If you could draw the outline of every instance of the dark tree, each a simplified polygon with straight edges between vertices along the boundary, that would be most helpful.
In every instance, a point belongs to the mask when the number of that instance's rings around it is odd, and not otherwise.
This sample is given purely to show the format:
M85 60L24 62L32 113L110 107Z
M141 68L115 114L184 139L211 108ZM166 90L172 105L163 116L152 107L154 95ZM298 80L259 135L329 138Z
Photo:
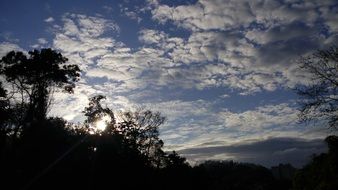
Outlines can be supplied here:
M123 138L124 143L128 144L129 147L138 151L142 155L148 159L148 160L153 166L160 167L164 165L164 158L165 154L162 148L164 143L159 137L158 127L164 123L165 119L159 112L153 112L149 110L144 110L140 109L136 111L132 112L130 111L126 112L122 112L118 114L119 122L116 122L116 117L111 109L107 107L102 107L101 100L105 99L105 96L99 95L89 98L89 106L85 108L84 112L87 117L85 121L85 130L90 133L95 133L96 129L95 123L100 120L104 118L108 121L106 121L107 128L103 131L99 131L100 134L111 135L115 135L115 137L119 135Z
M7 97L7 93L5 89L3 88L2 83L1 81L0 84L0 116L1 114L0 121L0 130L3 130L3 127L6 127L6 123L8 122L10 113L9 112L9 102Z
M93 165L91 173L95 173L94 180L100 182L92 184L93 188L100 189L109 185L111 181L110 179L115 179L114 187L118 189L127 189L132 187L137 188L141 183L149 188L152 179L151 174L154 168L152 162L154 155L149 155L142 152L143 143L139 139L147 138L146 133L136 120L135 115L138 114L131 111L127 121L121 117L121 122L116 122L114 113L110 108L102 106L101 100L106 98L100 94L89 99L89 105L85 108L84 112L87 117L83 126L85 132L89 134L86 141L87 145L86 146L91 150L92 164ZM97 130L97 123L103 120L106 120L106 128L102 130ZM139 115L138 120L147 120Z
M164 144L162 140L159 138L159 134L158 127L164 123L165 119L159 112L154 112L147 110L140 109L132 113L131 111L120 113L121 122L117 123L116 128L119 133L127 137L128 141L143 154L147 157L151 159L152 164L157 167L159 167L164 164L162 159L164 155L162 148Z
M2 83L0 81L0 151L5 149L5 147L7 139L7 135L11 130L11 129L8 124L9 122L10 117L9 102L7 99L7 95L6 90L2 87ZM3 150L0 154L1 158L3 155Z
M18 126L29 123L28 121L45 119L52 97L53 92L58 89L63 89L65 92L72 93L75 86L75 82L79 80L80 70L77 65L65 64L68 59L64 57L59 53L51 49L43 49L40 51L36 50L28 52L28 56L21 52L17 52L13 51L9 53L1 59L0 74L4 76L8 95L12 102L14 107L22 113L24 113L19 122Z
M189 167L189 165L186 161L186 158L179 156L174 150L173 152L167 155L166 163L166 167L169 168L180 168Z
M106 107L102 107L101 102L101 100L105 99L106 97L102 95L98 95L91 98L89 98L89 104L87 108L86 106L83 112L87 118L84 122L85 124L85 129L90 133L95 133L95 123L105 117L108 118L106 122L107 128L103 131L99 131L109 133L114 131L115 129L115 117L113 112L110 108Z
M295 190L309 190L316 189L331 190L338 189L338 162L337 164L338 156L338 136L328 136L325 140L328 145L329 150L328 153L323 153L319 155L314 156L311 162L297 172L293 180Z
M195 167L200 169L205 172L204 179L208 182L207 185L208 187L204 189L236 189L240 190L249 189L258 189L256 190L265 189L279 189L279 187L272 187L274 180L272 174L268 169L258 165L245 163L238 163L231 161L207 161Z
M312 121L323 121L327 122L328 126L333 129L337 129L338 125L338 47L333 47L327 50L320 50L313 54L309 56L299 58L300 69L310 75L310 78L307 85L301 85L296 88L297 93L302 97L301 103L301 107L299 116L300 120L305 122Z

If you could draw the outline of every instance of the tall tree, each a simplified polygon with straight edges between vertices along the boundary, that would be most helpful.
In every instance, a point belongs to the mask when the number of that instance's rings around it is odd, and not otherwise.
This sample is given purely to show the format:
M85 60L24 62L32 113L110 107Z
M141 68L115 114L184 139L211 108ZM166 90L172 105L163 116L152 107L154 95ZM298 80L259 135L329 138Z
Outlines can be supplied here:
M0 127L1 127L8 121L9 117L9 103L7 97L7 93L5 89L3 88L2 83L0 80L0 116L1 114L0 123ZM1 128L0 131L2 130Z
M84 112L87 117L85 121L85 130L89 131L89 133L95 133L97 126L98 121L101 122L106 122L106 129L97 132L104 134L118 135L123 137L125 143L133 149L137 150L141 154L147 158L153 165L159 167L164 164L164 159L165 154L162 148L164 144L162 140L159 138L159 134L158 127L164 123L165 119L159 112L153 112L149 110L145 110L141 109L134 111L121 112L115 116L112 110L106 107L102 107L101 100L105 99L106 96L98 95L89 99L89 106L85 108ZM119 117L119 122L116 121L116 116Z
M7 124L9 120L10 116L9 107L9 103L7 99L7 95L6 90L2 87L2 83L0 81L0 151L3 150L4 147L6 143L6 137L10 130ZM0 157L2 154L2 152L0 152Z
M106 107L102 107L101 102L101 100L106 99L106 97L102 95L96 95L96 96L89 98L89 104L87 108L86 106L83 112L87 118L85 121L85 125L87 132L91 133L96 132L110 132L115 129L114 128L115 122L115 117L113 112L110 108ZM105 129L102 131L98 131L96 130L97 126L95 126L99 120L103 120L101 121L103 125L107 125L107 129Z
M2 58L0 62L0 73L6 81L8 95L21 111L25 113L21 119L21 123L29 123L26 121L38 120L45 119L52 97L53 92L57 89L63 89L65 92L72 93L76 83L79 79L80 75L80 70L77 65L65 64L68 60L59 53L51 49L43 49L40 51L36 50L28 52L28 56L21 52L12 51Z
M302 97L301 103L301 107L299 117L301 121L323 121L327 122L328 126L333 129L338 129L338 47L333 47L327 50L320 50L309 56L300 58L299 62L301 70L304 71L310 75L310 78L307 85L301 85L296 88L297 93Z
M117 123L116 127L119 132L128 138L128 141L133 145L144 155L149 158L153 165L157 167L164 164L163 161L164 153L162 150L163 145L164 145L163 141L159 138L159 134L158 127L164 123L165 119L159 112L153 112L149 110L140 109L133 112L129 111L120 113L120 118L121 122Z

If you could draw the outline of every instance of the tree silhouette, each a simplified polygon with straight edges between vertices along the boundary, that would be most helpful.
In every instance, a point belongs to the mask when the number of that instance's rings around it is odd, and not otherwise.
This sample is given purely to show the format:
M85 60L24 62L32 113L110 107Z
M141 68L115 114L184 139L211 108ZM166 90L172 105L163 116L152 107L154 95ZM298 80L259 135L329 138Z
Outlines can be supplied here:
M274 180L271 172L267 169L261 166L253 164L242 163L238 163L231 161L207 161L196 167L205 172L204 178L207 182L207 189L258 189L279 189L279 187L273 187Z
M105 96L97 95L89 99L89 105L85 108L84 112L87 117L85 121L85 129L90 133L95 133L95 122L96 122L104 117L109 117L108 122L105 122L107 126L105 130L100 132L101 135L110 135L121 136L125 144L126 144L133 149L138 151L142 155L154 166L158 167L158 168L164 165L164 160L165 154L162 148L164 143L159 137L158 127L164 123L165 119L159 112L153 112L149 110L144 110L140 109L136 111L132 112L133 111L121 112L119 114L119 122L116 122L115 116L113 112L110 108L106 107L102 107L101 100L105 99Z
M107 127L103 132L109 133L114 132L115 128L115 117L113 111L109 108L105 107L104 109L101 104L101 100L105 99L106 97L102 95L96 95L96 96L89 98L89 104L87 108L86 106L83 112L87 118L86 118L85 122L84 120L86 131L90 133L95 133L95 123L104 117L108 117L109 118L109 122L105 120Z
M50 49L43 49L40 51L36 50L28 52L28 56L22 52L10 52L0 60L0 73L1 77L0 100L1 107L0 132L1 132L0 139L1 146L0 154L2 172L1 176L7 184L12 184L12 189L21 188L40 172L72 146L76 137L63 119L57 118L47 118L46 116L54 90L63 89L65 92L72 93L75 86L75 82L79 80L80 70L78 66L66 64L67 59L55 51Z
M151 174L154 168L152 162L154 155L146 154L144 153L142 148L145 143L139 139L147 139L146 130L144 130L140 123L136 123L135 115L138 115L139 121L152 120L150 114L145 114L149 117L144 118L137 113L129 112L128 120L121 118L121 121L117 123L113 112L110 108L101 106L101 100L106 98L100 94L89 99L89 105L85 108L84 112L87 117L83 126L88 136L85 146L89 148L89 157L91 157L92 163L92 168L90 172L96 174L92 177L94 181L99 181L99 183L96 182L90 185L95 189L99 189L105 187L110 184L112 176L114 180L114 187L120 189L127 189L133 187L137 187L141 184L151 186ZM106 123L106 129L99 131L95 130L95 126L98 121L102 120L103 117L110 117ZM148 138L154 138L152 135Z
M320 189L331 190L338 189L338 166L337 162L338 158L338 136L328 136L325 140L328 145L329 150L328 153L324 153L317 155L312 158L312 161L303 168L297 172L295 177L293 181L295 190L301 190Z
M313 54L309 56L305 57L301 57L299 60L300 68L307 73L310 74L310 80L308 85L303 85L296 88L297 93L303 98L300 103L301 103L301 107L299 117L301 121L327 121L330 128L337 129L338 125L338 47L333 47L327 50L320 50Z
M0 152L0 158L2 158L4 153L5 152L1 151L6 149L7 140L7 135L10 133L11 129L9 125L8 125L10 117L9 102L7 99L7 95L6 90L2 87L2 83L0 81Z
M154 112L147 110L140 109L132 113L131 111L120 113L120 118L122 121L118 123L116 127L120 134L121 134L127 138L129 143L137 149L144 155L149 158L152 164L157 167L160 167L163 163L164 152L162 150L163 145L163 141L159 138L159 134L158 127L164 123L165 119L159 112Z
M177 168L185 167L189 167L189 165L186 161L186 158L179 156L174 150L173 152L167 155L166 163L166 167L169 168L174 168L179 167Z
M28 52L28 57L22 52L17 52L13 51L4 56L1 60L0 74L4 76L9 87L8 94L9 97L14 100L21 112L25 113L20 122L21 124L25 123L26 124L33 120L40 120L46 118L46 114L49 107L53 92L58 88L62 88L65 92L72 93L75 86L75 82L79 80L80 70L77 65L65 64L68 60L59 53L51 49L43 49L40 51L36 50Z
M8 122L10 113L9 112L9 102L7 98L7 93L5 89L3 88L2 83L1 81L0 84L0 116L1 114L0 123L0 130L5 130L6 124Z

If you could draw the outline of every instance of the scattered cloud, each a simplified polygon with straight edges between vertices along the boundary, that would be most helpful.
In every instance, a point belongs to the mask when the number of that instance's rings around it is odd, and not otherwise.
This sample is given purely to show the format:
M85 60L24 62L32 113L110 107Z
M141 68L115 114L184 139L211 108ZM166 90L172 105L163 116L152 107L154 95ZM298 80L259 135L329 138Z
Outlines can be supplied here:
M239 129L242 131L261 131L267 128L272 127L277 127L292 126L296 125L297 119L298 119L297 114L298 113L296 107L292 107L286 103L274 105L269 105L258 107L252 110L248 110L240 113L236 113L229 111L224 111L219 113L220 117L224 118L224 126L226 127Z
M38 41L39 44L47 44L49 42L44 38L39 38Z
M126 7L121 9L122 14L133 20L134 20L138 21L136 22L139 23L143 20L142 19L138 14L136 11L132 11L130 10Z
M275 105L273 104L261 106L241 112L232 112L226 109L218 111L214 109L217 107L218 101L213 102L204 100L188 101L179 101L165 101L148 104L142 104L146 107L152 110L159 111L168 118L164 126L160 128L161 136L167 144L166 148L170 150L173 145L179 149L190 147L198 146L205 143L218 141L223 143L216 145L223 145L224 142L230 143L239 142L248 139L259 139L274 137L297 137L301 136L304 138L319 138L326 135L321 131L317 131L313 128L300 125L297 122L297 111L293 103L284 103Z
M311 5L299 4L291 6L288 4L282 5L278 2L263 3L240 1L231 1L227 4L216 1L199 1L195 4L172 7L153 1L151 12L154 20L163 23L172 22L177 26L192 31L188 38L173 36L169 32L151 29L142 29L139 33L139 40L145 46L121 53L119 49L129 49L123 43L103 36L110 29L119 30L117 25L109 22L103 18L96 18L83 15L68 14L64 16L63 32L58 33L54 42L54 46L60 49L69 49L65 52L82 52L81 56L72 53L73 57L77 57L77 62L99 63L100 68L88 71L88 76L95 77L106 77L118 83L121 89L130 89L139 85L142 90L148 86L161 87L172 85L179 87L200 89L226 87L236 91L241 95L249 95L265 91L275 91L276 89L293 87L304 75L298 71L295 61L298 57L321 47L322 41L329 39L320 32L320 25L315 22L323 16L316 12ZM116 62L125 62L123 67ZM101 45L93 48L93 44ZM243 9L234 9L237 7L243 7ZM330 6L324 4L320 7ZM156 67L150 63L156 63ZM125 7L126 11L131 11ZM220 20L216 18L224 18Z
M189 5L170 6L154 1L150 1L152 17L155 21L164 24L170 23L190 31L191 35L180 44L176 46L167 54L176 62L181 62L187 64L192 64L190 70L204 70L197 63L203 63L207 62L215 68L216 64L222 68L212 70L220 72L209 73L204 71L205 76L194 75L196 80L201 82L200 88L223 86L239 90L242 95L247 95L263 91L273 91L279 88L292 87L303 77L298 71L294 61L301 55L307 54L314 50L319 49L335 44L338 40L335 25L332 21L336 12L334 1L316 2L298 2L290 1L286 2L274 1L261 2L257 1L230 1L226 3L217 0L207 1L201 0ZM162 39L154 45L162 48L165 43L162 38L169 35L162 32L149 36L153 45L156 39ZM323 24L327 26L328 32L332 35L327 35ZM228 69L235 72L225 71L223 64ZM321 11L316 10L319 6ZM325 22L317 22L323 20Z
M18 45L13 43L7 42L4 42L0 43L0 57L1 57L5 56L8 52L13 51L19 51L26 52Z
M221 98L229 98L231 96L228 94L224 94L219 97Z
M49 17L44 20L44 21L48 23L50 23L54 22L54 18L53 17Z
M41 48L39 49L44 48L48 45L48 41L44 38L38 38L37 41L37 43L33 45L30 46L35 49Z
M113 13L111 12L115 9L114 8L110 6L105 5L102 7L106 12L111 13Z
M100 17L94 17L82 15L72 14L65 14L62 20L64 24L61 27L59 26L56 27L55 37L53 43L54 48L60 50L69 58L72 63L76 64L81 65L84 71L90 64L94 64L96 59L108 53L109 53L109 49L117 46L121 46L121 44L117 43L114 39L102 36L106 31L119 32L119 27L113 22Z
M82 15L66 14L62 19L64 24L55 31L54 47L62 51L69 58L71 63L78 63L83 71L80 86L75 98L59 96L57 101L64 102L57 105L68 105L71 111L82 110L86 105L86 98L96 94L103 94L108 96L107 103L117 109L125 109L138 105L143 106L162 113L168 118L167 122L161 129L161 136L165 141L168 149L175 147L181 149L192 147L199 144L226 138L240 141L249 138L276 136L296 136L303 133L302 128L296 129L297 110L292 103L285 103L265 105L240 112L235 112L225 108L221 109L217 108L218 100L213 101L200 99L188 101L177 99L170 100L160 99L146 100L142 98L147 96L154 97L152 92L166 87L204 90L208 88L226 87L239 90L241 95L249 95L263 91L273 91L288 84L291 76L284 75L282 68L287 68L278 64L272 65L250 62L259 60L255 57L259 52L254 45L242 35L231 32L201 31L193 32L188 38L174 37L163 31L148 29L142 29L139 33L139 41L145 45L134 50L112 37L105 37L108 31L118 33L119 26L101 17L95 17ZM80 121L81 111L76 114L62 116L65 118ZM53 114L61 114L65 107L55 107ZM229 94L224 94L220 99L230 99ZM292 71L292 65L288 64L288 69ZM321 135L316 133L315 138ZM251 67L254 63L257 67ZM95 84L99 81L100 85Z
M311 25L320 15L315 9L319 7L327 7L334 4L334 1L309 3L307 2L294 2L296 1L281 2L276 0L270 1L263 1L231 0L226 3L224 1L216 0L198 0L195 4L187 5L182 5L174 7L170 7L167 5L158 3L151 3L155 6L152 11L153 19L163 23L171 21L177 25L193 31L210 30L225 30L237 29L240 27L250 27L252 23L261 24L265 27L272 27L281 24L287 24L296 21L303 21Z
M165 4L165 1L149 0L145 2L135 4L125 2L116 6L100 6L102 14L84 14L66 13L62 15L53 15L48 4L46 6L51 17L44 19L54 38L38 38L31 47L36 48L51 46L69 59L69 63L79 65L82 71L80 80L73 95L67 95L59 92L55 92L55 103L50 115L58 115L75 122L84 120L81 112L88 102L88 97L99 94L107 95L106 104L116 110L132 109L136 105L159 111L168 118L166 124L160 128L161 136L165 141L167 150L175 149L179 150L192 160L200 160L209 156L214 159L223 158L237 158L242 161L250 158L258 160L278 159L276 154L302 153L301 147L306 140L325 136L322 131L316 131L311 128L305 128L297 124L297 110L291 98L265 103L261 101L279 90L284 92L300 83L307 83L307 74L300 72L295 61L302 55L307 55L317 49L325 48L338 42L337 3L332 0L311 2L303 1L281 1L277 0L265 1L230 0L225 3L223 0L199 0L181 5L175 3ZM138 22L138 31L133 31L137 36L139 47L128 46L129 42L124 33L128 28L125 24L112 20L112 18L127 17ZM275 147L277 151L263 152L264 158L258 158L249 150L250 155L245 155L243 147L255 150L265 146L264 142L275 143L279 142L286 147ZM0 33L7 42L0 43L0 56L12 50L23 50L11 36L11 33ZM252 105L235 108L232 104L247 98L252 99ZM303 154L307 155L318 150L305 147ZM238 145L236 150L230 148L234 143ZM305 139L298 139L299 135ZM301 162L290 160L295 163Z

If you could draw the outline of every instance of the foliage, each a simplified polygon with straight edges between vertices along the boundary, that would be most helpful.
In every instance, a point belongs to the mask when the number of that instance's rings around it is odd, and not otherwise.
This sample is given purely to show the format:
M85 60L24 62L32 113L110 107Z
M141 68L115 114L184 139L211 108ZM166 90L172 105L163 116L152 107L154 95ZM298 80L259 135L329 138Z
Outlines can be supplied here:
M301 106L299 117L301 121L306 122L314 121L323 123L324 121L333 131L338 129L338 47L331 47L330 49L324 50L320 50L309 56L303 57L299 60L300 68L308 74L310 75L310 81L305 85L301 85L296 88L298 94L303 98L300 102ZM335 136L330 136L325 139L329 148L329 152L318 155L314 155L312 161L303 168L298 171L293 181L294 189L338 189L338 150L338 138Z
M180 168L189 167L189 165L186 161L186 158L179 156L180 155L176 153L178 152L173 151L173 152L167 155L165 160L165 164L166 168Z
M103 108L100 102L101 100L106 98L107 97L100 95L98 95L91 98L89 98L89 105L85 109L83 112L87 118L85 121L85 123L90 124L94 123L106 114L108 114L113 120L112 124L113 122L114 124L114 115L112 111L108 108Z
M142 154L149 158L153 165L157 167L161 167L162 163L162 157L164 156L164 152L162 150L163 145L164 145L163 141L159 138L159 134L158 127L164 123L165 119L159 112L153 112L149 110L144 110L140 109L132 113L131 111L120 113L121 122L117 123L116 128L118 132L127 138L129 143L139 150Z
M307 73L310 74L310 79L309 84L296 87L297 93L303 98L301 102L301 107L299 117L301 121L328 121L328 125L333 129L337 129L338 125L338 47L333 47L327 50L320 50L308 57L303 57L299 60L300 68Z
M0 84L0 116L1 114L0 121L0 130L2 131L6 127L6 123L8 122L10 114L9 111L9 102L7 98L7 93L5 89L3 87L1 81Z
M294 189L299 190L321 189L322 190L331 190L338 189L338 136L330 136L326 138L329 149L328 153L324 153L313 157L312 161L307 165L303 168L297 172L293 182L294 184Z
M75 86L75 82L79 80L80 70L77 65L65 64L68 60L59 53L50 49L43 49L40 51L36 50L28 52L28 57L22 52L17 52L13 51L9 53L1 59L0 74L5 78L8 91L8 98L13 100L19 110L25 113L20 122L23 123L27 123L26 120L39 119L45 119L51 100L51 96L56 88L62 88L65 92L72 93Z
M206 161L197 167L206 172L205 178L209 181L208 189L278 189L278 187L273 187L274 179L270 171L264 167L252 164L246 164L238 163L231 161Z
M140 154L147 158L149 162L153 165L160 168L163 163L163 158L165 154L162 150L163 145L163 141L159 137L158 127L164 122L165 118L161 114L157 112L155 113L149 110L140 110L133 112L129 111L127 112L123 112L119 113L120 121L116 122L115 116L112 110L107 107L103 108L100 101L106 98L100 94L89 99L89 106L85 108L84 112L87 117L85 121L85 127L89 133L95 133L95 122L96 122L104 117L109 117L108 122L106 122L107 127L104 131L98 132L101 134L117 136L119 135L123 137L123 140L125 144L134 149L139 151Z

